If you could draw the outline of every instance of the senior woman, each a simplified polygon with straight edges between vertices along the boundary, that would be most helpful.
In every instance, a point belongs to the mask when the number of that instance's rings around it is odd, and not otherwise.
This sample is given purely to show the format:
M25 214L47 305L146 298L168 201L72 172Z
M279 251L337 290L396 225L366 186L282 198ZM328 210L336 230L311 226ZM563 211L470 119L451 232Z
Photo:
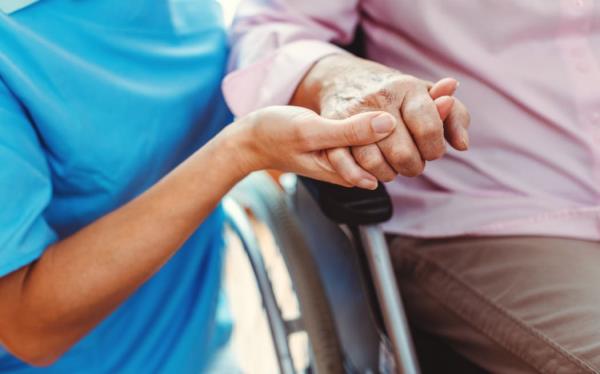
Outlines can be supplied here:
M270 107L244 117L212 138L231 119L219 91L227 51L225 34L220 19L220 9L215 1L137 0L52 0L30 1L0 0L0 231L0 372L201 372L210 357L227 338L229 328L217 322L223 244L220 199L234 184L254 169L277 168L336 183L374 189L378 180L356 165L352 183L337 176L321 149L374 143L388 136L396 122L388 113L369 112L341 121L323 119L309 110L291 107Z

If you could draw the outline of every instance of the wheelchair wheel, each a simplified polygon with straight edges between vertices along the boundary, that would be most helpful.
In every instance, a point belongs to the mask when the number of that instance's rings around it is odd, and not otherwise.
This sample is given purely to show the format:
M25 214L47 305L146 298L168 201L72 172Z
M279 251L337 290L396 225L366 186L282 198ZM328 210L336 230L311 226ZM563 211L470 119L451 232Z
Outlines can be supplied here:
M258 219L266 224L270 229L288 270L299 305L301 316L301 325L299 329L307 332L311 355L311 372L322 373L345 373L343 356L330 306L315 263L295 217L288 206L285 195L268 176L261 174L254 174L247 182L244 188L246 195L251 185L251 195L241 199L237 195L236 200L251 210Z
M280 206L277 210L276 215L278 221L287 237L286 241L290 244L280 246L280 250L288 268L299 301L303 326L309 337L310 344L314 359L315 368L317 373L344 373L343 357L330 307L315 264L297 225L287 209Z

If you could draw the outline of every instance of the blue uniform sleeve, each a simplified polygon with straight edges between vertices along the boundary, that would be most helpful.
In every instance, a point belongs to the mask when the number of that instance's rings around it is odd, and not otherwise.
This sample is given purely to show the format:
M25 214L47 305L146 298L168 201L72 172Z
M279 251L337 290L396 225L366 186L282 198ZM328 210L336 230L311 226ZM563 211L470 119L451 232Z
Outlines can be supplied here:
M43 252L47 246L56 240L56 235L44 218L44 212L50 201L52 194L52 187L46 155L33 126L22 107L0 79L0 277L10 273L36 260Z

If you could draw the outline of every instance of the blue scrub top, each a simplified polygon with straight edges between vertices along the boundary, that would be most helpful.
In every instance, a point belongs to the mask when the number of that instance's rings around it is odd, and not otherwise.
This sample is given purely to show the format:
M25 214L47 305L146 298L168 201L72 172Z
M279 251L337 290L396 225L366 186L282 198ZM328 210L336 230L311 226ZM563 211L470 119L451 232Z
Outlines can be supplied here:
M219 5L212 0L43 0L12 15L0 14L0 277L38 259L48 245L67 236L140 194L201 146L231 119L219 90L227 55L226 39ZM223 214L218 208L166 265L113 313L51 367L40 369L29 367L0 348L0 372L19 373L39 372L58 373L200 373L211 355L228 337L230 330L229 319L218 322L223 250Z

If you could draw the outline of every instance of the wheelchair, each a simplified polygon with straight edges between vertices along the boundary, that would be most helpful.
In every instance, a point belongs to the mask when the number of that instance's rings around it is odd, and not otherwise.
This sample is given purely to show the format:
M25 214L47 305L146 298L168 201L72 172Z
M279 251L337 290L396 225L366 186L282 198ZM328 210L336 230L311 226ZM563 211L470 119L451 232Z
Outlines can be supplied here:
M389 257L387 243L379 224L388 220L392 214L391 203L384 186L380 184L376 191L343 188L289 174L281 176L279 185L267 174L263 172L253 174L243 181L226 197L224 204L229 227L239 237L254 272L268 321L280 371L284 374L295 373L289 342L290 335L300 331L307 332L311 360L305 373L400 373L411 374L420 372L402 302ZM281 312L257 240L247 213L269 226L289 273L300 309L300 317L286 321Z

